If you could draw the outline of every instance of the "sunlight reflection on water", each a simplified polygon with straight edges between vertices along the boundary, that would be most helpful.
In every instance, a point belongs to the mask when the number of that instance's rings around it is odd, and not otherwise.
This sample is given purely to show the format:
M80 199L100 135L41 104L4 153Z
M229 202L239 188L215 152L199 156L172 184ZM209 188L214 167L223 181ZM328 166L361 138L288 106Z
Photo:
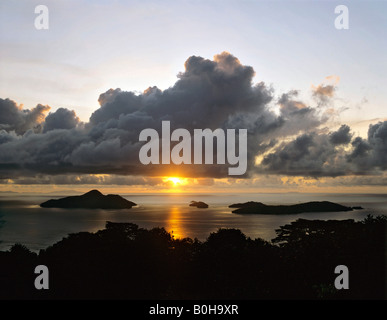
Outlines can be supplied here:
M125 197L141 205L128 209L121 210L40 208L39 203L46 200L48 196L34 197L15 197L11 201L0 196L0 220L6 221L0 229L0 250L7 250L15 243L22 243L32 250L39 250L55 243L70 233L85 231L94 232L105 227L106 221L135 223L144 228L163 227L177 238L190 237L204 241L211 232L215 232L220 228L238 228L249 237L270 240L276 236L275 229L299 218L328 220L329 219L362 219L368 214L387 214L387 197L371 195L317 195L276 195L180 195L175 197L170 195L129 195ZM228 204L249 201L247 200L261 201L268 204L281 203L291 203L328 200L350 206L364 206L364 210L334 213L309 213L294 215L240 215L231 213L232 209L228 208ZM201 200L209 204L209 209L202 209L188 206L191 200Z

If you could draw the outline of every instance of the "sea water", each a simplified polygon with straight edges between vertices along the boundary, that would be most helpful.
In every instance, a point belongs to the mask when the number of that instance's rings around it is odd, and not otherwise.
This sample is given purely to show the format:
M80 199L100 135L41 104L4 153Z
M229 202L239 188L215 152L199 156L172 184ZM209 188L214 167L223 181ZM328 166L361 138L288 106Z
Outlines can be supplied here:
M369 214L375 215L387 214L387 195L383 194L303 194L299 193L273 194L218 194L121 194L125 198L139 205L130 209L118 210L41 208L39 204L51 198L60 198L62 195L36 195L4 194L0 195L0 223L0 250L7 250L15 243L23 244L31 250L36 251L43 249L53 244L69 234L83 231L95 232L104 228L107 221L118 222L132 222L143 228L163 227L177 238L190 237L205 241L211 232L215 232L220 228L238 228L247 236L253 239L260 238L269 241L276 236L276 229L299 218L324 220L335 219L341 220L346 219L362 220ZM248 201L258 201L267 204L293 204L311 201L330 201L351 207L356 206L361 206L365 209L345 212L311 213L284 215L247 215L233 214L230 204ZM188 206L192 200L206 202L210 207L205 209Z

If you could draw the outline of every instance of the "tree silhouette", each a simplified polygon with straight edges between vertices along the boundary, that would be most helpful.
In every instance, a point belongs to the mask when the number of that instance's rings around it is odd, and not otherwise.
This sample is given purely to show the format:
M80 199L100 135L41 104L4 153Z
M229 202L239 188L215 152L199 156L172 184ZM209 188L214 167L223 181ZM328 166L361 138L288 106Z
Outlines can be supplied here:
M176 239L163 228L143 229L132 223L106 223L106 228L95 233L83 232L71 234L37 254L20 244L16 244L7 251L0 251L0 299L202 299L385 299L386 241L387 217L368 217L363 220L324 221L299 219L278 229L276 238L271 242L260 239L250 239L237 229L221 229L210 234L205 242L188 238ZM36 290L33 285L35 276L33 270L39 264L47 265L50 272L50 290ZM334 268L341 264L347 265L350 273L350 290L338 290L333 286L335 277Z
M6 221L2 220L2 216L0 213L0 231L3 226L5 222ZM0 244L2 242L0 238Z

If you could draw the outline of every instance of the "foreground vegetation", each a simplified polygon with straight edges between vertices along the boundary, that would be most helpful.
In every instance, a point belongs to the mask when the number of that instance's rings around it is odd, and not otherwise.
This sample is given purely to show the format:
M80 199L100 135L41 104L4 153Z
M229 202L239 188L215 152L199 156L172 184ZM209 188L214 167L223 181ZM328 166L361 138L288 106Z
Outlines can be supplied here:
M17 243L8 251L0 253L0 299L7 299L384 299L386 290L386 240L387 220L385 216L374 217L368 216L365 220L324 221L299 219L276 230L277 236L272 242L247 238L239 229L220 229L210 235L204 243L190 238L176 239L163 228L143 229L132 223L106 223L106 228L95 233L84 232L72 234L37 254ZM50 290L36 290L34 286L34 268L38 265L46 265L49 270ZM346 265L349 270L349 289L337 290L333 283L337 276L334 272L336 265Z

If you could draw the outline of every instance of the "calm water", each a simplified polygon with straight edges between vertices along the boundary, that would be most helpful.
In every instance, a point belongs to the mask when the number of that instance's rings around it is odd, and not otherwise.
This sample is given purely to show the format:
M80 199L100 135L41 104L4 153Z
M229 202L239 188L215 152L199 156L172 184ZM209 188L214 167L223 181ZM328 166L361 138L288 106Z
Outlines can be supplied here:
M51 198L61 198L53 195L31 196L14 194L8 195L0 195L0 219L4 222L0 228L0 250L7 250L15 243L20 243L35 251L46 247L60 240L68 234L83 231L94 232L104 228L106 221L135 223L144 228L162 227L171 232L177 237L190 237L205 240L211 232L215 231L219 228L239 228L249 237L270 240L276 236L275 230L280 226L300 218L328 220L329 219L348 219L361 220L368 214L378 215L383 214L387 215L387 195L367 194L294 194L246 194L186 195L159 195L140 194L121 195L130 200L140 205L127 210L100 210L39 208L39 204ZM349 206L361 206L365 209L347 212L329 213L315 213L292 215L241 215L233 214L228 206L233 203L251 201L260 201L267 204L291 204L309 201L324 201L330 201ZM200 209L188 206L191 200L203 201L210 205L208 209Z

